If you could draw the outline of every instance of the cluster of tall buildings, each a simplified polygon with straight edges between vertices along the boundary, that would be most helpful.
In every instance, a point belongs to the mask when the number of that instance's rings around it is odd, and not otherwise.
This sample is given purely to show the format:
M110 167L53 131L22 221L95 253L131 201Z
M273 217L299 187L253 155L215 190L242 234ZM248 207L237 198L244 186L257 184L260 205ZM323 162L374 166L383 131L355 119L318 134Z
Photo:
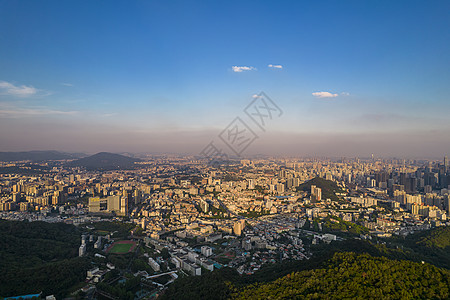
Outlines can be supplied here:
M322 192L321 188L316 187L315 185L311 185L311 196L312 200L319 201L323 200L322 199Z
M117 215L126 215L128 208L128 198L122 196L116 195L114 196L109 196L105 198L95 197L90 197L88 205L89 209L89 212L94 213L114 213Z

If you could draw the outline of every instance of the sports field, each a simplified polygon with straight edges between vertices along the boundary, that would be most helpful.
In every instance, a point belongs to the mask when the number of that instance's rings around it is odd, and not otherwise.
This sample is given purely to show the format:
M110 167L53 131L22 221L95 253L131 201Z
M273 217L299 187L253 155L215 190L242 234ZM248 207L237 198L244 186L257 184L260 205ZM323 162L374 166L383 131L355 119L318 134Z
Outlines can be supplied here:
M116 254L124 254L132 251L136 247L136 243L132 241L118 241L113 244L107 249L107 253Z

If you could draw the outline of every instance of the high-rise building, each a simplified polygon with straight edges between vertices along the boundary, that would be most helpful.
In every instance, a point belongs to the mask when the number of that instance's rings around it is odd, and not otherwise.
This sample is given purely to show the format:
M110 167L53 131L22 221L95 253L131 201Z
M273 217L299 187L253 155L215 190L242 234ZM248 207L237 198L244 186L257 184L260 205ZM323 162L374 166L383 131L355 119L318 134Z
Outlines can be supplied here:
M388 173L384 171L380 171L375 174L375 179L377 183L383 182L387 182L388 178Z
M161 271L160 270L160 266L154 259L150 257L148 260L149 264L155 272Z
M280 193L284 193L285 191L285 185L283 183L279 183L278 185L277 183L277 192Z
M322 199L322 193L321 188L316 188L316 193L315 191L316 199L317 201L321 201Z
M79 248L79 255L80 257L85 255L86 253L86 246L87 248L86 244L82 244Z
M254 179L249 179L248 182L248 189L254 189L255 187Z
M123 215L127 215L128 213L128 198L126 197L121 197L120 199L121 203L120 208L120 213Z
M448 214L450 215L450 195L446 195L444 198L445 208Z
M408 179L409 184L410 192L415 193L417 192L417 178L413 177L409 178Z
M136 189L136 191L135 189L133 193L134 203L135 205L139 204L141 201L141 193L140 191Z
M208 212L209 208L209 204L206 200L202 199L200 201L200 206L201 210L205 213Z
M207 246L202 246L201 249L202 256L203 255L206 257L208 257L212 255L212 248Z
M445 166L440 166L438 173L438 181L441 188L447 188L448 184L447 181L447 177L446 173L447 173Z
M245 227L245 220L243 219L236 221L233 226L233 230L234 234L240 236L242 233L242 231Z
M415 215L418 215L419 213L420 205L416 204L412 204L411 209L411 213Z
M407 181L407 177L406 173L401 173L400 175L400 179L399 181L400 185L406 186L407 182L405 181Z
M294 185L294 178L289 178L286 182L286 187L287 189L291 189Z
M241 227L239 222L235 222L233 226L233 233L238 236L240 236L242 232Z
M346 178L348 183L352 183L352 174L347 174L347 177Z
M16 192L12 194L12 200L13 202L17 202L20 198L20 194Z
M394 190L393 194L395 201L399 202L401 204L406 204L406 192L402 190Z
M102 238L100 235L97 240L94 244L94 248L96 249L100 249L102 244Z
M313 200L320 201L322 200L322 193L321 188L316 187L315 185L311 185L311 197Z
M123 200L128 198L118 196L120 195L117 195L113 196L109 196L106 198L93 197L89 198L89 212L97 213L98 212L103 212L108 213L115 212L119 214L120 213L125 213L124 205L125 205Z

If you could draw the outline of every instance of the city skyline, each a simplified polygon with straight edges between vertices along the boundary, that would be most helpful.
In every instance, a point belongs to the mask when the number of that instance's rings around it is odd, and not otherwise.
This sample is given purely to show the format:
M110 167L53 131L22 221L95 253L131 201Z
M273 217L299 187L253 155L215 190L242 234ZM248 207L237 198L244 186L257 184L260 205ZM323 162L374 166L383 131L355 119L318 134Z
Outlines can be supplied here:
M0 1L0 25L5 29L0 38L0 151L56 150L71 152L101 152L186 153L197 154L236 117L244 115L243 109L263 90L283 111L283 115L269 124L266 131L255 129L258 139L245 150L244 156L253 154L348 157L374 155L381 157L441 158L449 153L450 146L448 117L450 86L449 62L450 43L444 29L449 27L448 2L393 2L362 3L357 1L308 3L230 2L226 4L212 3L155 2L107 3Z

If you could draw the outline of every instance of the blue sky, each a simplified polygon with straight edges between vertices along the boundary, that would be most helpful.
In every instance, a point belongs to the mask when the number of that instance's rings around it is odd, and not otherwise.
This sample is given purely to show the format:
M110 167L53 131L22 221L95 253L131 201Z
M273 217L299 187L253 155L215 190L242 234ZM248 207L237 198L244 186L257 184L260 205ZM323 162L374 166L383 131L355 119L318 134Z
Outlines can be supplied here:
M285 111L281 119L273 121L265 134L250 148L248 153L351 156L370 154L405 156L439 156L449 152L450 66L450 1L110 1L0 1L0 125L1 151L44 149L93 152L97 151L180 152L194 153L221 131L252 99L253 94L264 91ZM337 141L354 141L340 145ZM430 151L429 142L435 145Z

